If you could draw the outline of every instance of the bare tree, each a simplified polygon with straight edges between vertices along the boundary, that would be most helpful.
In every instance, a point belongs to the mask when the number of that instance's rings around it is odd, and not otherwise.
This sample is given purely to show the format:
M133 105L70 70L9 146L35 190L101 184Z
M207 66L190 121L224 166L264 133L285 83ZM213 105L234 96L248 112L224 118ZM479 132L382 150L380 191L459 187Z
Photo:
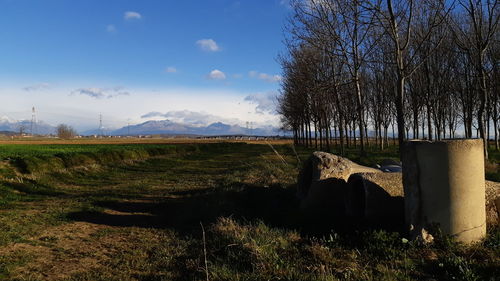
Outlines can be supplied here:
M394 60L394 66L396 70L397 80L395 99L399 144L402 145L405 139L404 134L405 128L404 107L405 101L406 79L425 61L425 57L418 61L415 52L409 52L411 46L416 50L420 49L433 33L443 22L450 8L446 8L445 0L427 1L403 0L385 0L383 5L371 5L375 11L380 24L385 28L387 36L392 40L392 49ZM427 23L422 27L420 36L413 36L414 28L413 24L417 17L426 18L420 21ZM436 46L441 42L438 39Z
M497 2L464 0L455 7L451 0L292 0L294 10L287 29L289 35L286 39L288 50L282 63L284 77L279 102L279 110L284 127L293 131L296 143L329 150L332 136L342 154L344 146L359 147L363 155L370 126L374 128L377 145L381 150L389 144L388 131L391 126L393 140L397 128L399 145L407 138L421 138L438 139L455 137L459 122L463 124L466 137L472 137L475 131L486 139L493 127L497 148L499 135L499 73L498 6ZM474 22L467 12L477 8L482 2L484 13L473 12L480 21L482 35L474 32ZM477 37L484 38L489 38L481 57L476 54ZM358 131L361 141L357 140Z
M70 139L75 137L76 136L76 132L71 126L64 124L59 124L56 129L57 135L59 138L64 139Z
M462 8L458 12L466 18L454 17L450 17L450 26L455 35L457 45L466 52L475 71L474 75L479 92L479 107L477 113L477 120L480 136L484 142L484 154L486 159L488 159L488 142L487 135L485 131L485 121L484 117L488 96L487 69L486 60L486 53L491 44L494 37L497 32L500 18L500 5L498 1L494 0L459 0L459 8Z

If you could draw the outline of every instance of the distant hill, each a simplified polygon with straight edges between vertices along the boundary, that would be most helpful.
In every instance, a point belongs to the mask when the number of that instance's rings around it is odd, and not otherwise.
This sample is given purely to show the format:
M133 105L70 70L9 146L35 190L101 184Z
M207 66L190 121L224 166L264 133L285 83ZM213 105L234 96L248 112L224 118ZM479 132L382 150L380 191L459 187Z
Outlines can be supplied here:
M31 120L24 120L16 121L4 116L5 117L0 117L0 131L12 132L19 133L21 130L25 133L31 133L45 135L54 134L57 128L42 121L37 121L33 128L33 132L31 132Z
M9 131L0 131L0 136L14 136L18 133L15 132Z
M169 120L151 120L140 124L128 126L115 130L104 132L108 135L201 135L205 136L218 135L253 135L268 136L281 134L278 128L272 126L268 126L250 129L247 129L238 125L231 125L220 122L213 123L207 126L195 126L173 122ZM91 130L83 133L85 135L89 135L100 134L99 130Z

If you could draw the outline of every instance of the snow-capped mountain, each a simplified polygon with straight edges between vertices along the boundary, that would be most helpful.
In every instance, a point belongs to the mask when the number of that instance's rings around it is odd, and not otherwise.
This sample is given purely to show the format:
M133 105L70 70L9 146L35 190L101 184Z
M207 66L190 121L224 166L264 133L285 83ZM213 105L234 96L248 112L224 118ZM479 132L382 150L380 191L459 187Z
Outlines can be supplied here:
M7 131L19 133L21 132L31 134L31 133L36 134L45 135L54 134L56 130L55 127L42 121L38 121L34 124L29 120L23 120L17 121L10 118L6 116L2 116L0 119L0 131Z
M152 120L136 125L126 126L116 130L103 132L108 135L153 135L157 134L172 135L204 135L208 136L213 135L258 135L263 136L283 134L278 128L272 126L268 126L250 129L245 128L238 125L231 125L220 122L213 123L207 126L196 126L173 122L169 120ZM99 130L93 130L82 133L85 135L99 134Z

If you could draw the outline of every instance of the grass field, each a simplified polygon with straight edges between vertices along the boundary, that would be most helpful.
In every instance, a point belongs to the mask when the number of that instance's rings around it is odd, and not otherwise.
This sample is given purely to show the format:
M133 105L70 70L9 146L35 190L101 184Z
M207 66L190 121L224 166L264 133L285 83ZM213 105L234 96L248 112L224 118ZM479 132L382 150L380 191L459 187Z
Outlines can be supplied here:
M205 144L157 144L0 145L0 223L0 280L208 280L236 280L493 280L500 275L500 230L490 227L486 240L474 246L464 246L438 235L435 244L431 246L408 242L400 233L377 229L333 229L317 231L299 211L295 195L295 184L299 163L290 144L273 144L285 162L268 145L239 143ZM354 159L368 165L394 153L395 148L383 152L371 153L368 158ZM299 159L305 159L311 151L297 148Z

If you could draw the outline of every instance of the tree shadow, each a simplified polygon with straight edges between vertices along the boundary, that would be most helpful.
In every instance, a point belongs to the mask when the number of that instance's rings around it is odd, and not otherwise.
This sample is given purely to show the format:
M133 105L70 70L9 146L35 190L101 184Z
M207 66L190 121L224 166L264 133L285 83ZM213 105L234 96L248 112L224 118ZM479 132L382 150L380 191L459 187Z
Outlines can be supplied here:
M146 198L121 200L101 201L94 202L95 206L104 210L100 212L96 211L71 212L68 216L72 220L104 225L122 227L136 227L166 229L173 229L180 233L187 234L198 234L200 222L207 224L214 223L220 217L230 217L242 221L261 221L271 227L295 230L307 235L320 236L334 231L340 233L351 233L373 229L382 229L401 232L403 224L401 220L403 209L402 198L394 198L387 194L381 187L378 191L384 200L380 208L386 208L387 203L395 204L396 208L401 208L401 214L386 220L387 217L372 217L368 220L360 217L349 216L337 196L331 196L332 204L325 200L326 204L315 213L307 212L300 208L300 202L296 195L296 186L285 187L277 186L265 187L238 183L238 187L208 188L171 192L172 197L162 198ZM325 185L338 182L325 181ZM338 195L343 193L333 192ZM344 184L341 188L347 188Z
M2 185L22 193L33 195L50 196L63 196L65 193L54 190L51 186L46 185L37 183L29 180L24 180L26 181L18 183L16 182L12 182L2 181L1 183Z
M354 175L349 178L348 182L349 188L346 189L345 200L346 215L351 218L359 221L364 225L373 228L377 228L400 232L404 230L404 197L391 195L385 188L393 189L393 187L388 187L386 183L384 188L376 182L365 178L359 175Z
M94 203L95 207L104 208L103 212L93 211L72 212L67 217L73 220L103 225L123 227L171 228L184 233L199 232L199 222L207 224L214 222L220 217L230 216L234 218L249 221L260 220L272 227L289 228L297 229L301 227L298 219L299 203L295 196L295 191L293 187L264 187L240 184L240 186L231 190L214 188L171 192L174 198L155 198L147 200L111 201L99 201Z
M352 176L347 183L342 179L329 178L312 182L305 198L301 202L302 214L301 223L303 230L312 234L323 234L333 230L340 233L351 233L370 230L384 230L392 232L398 232L404 235L406 231L404 223L404 198L401 196L393 196L381 186L374 182L367 179L362 180L353 180Z

